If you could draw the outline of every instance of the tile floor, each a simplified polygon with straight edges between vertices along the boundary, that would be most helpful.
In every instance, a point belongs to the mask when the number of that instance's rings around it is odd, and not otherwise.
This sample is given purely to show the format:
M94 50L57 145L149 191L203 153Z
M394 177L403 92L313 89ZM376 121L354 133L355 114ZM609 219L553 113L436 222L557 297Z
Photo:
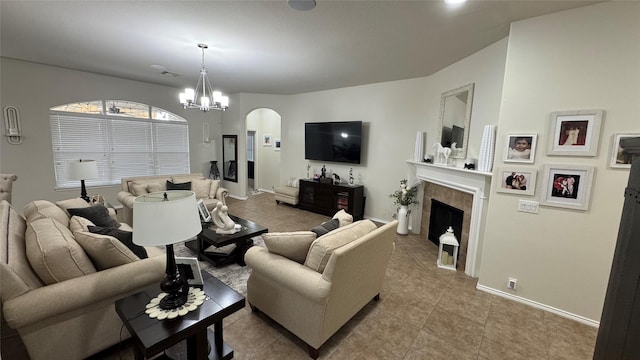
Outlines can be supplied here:
M598 329L547 312L476 290L476 280L462 273L436 268L437 246L417 235L399 236L387 272L387 279L379 302L371 302L320 348L320 359L337 360L347 359L388 360L457 359L508 360L527 359L591 359ZM224 338L235 350L235 359L308 359L306 345L276 323L261 315L254 315L248 307L225 320ZM228 203L231 213L254 221L268 227L270 232L306 230L329 218L328 217L296 209L285 204L276 205L271 193L261 193L244 201L229 199ZM133 359L129 341L93 357L97 359Z

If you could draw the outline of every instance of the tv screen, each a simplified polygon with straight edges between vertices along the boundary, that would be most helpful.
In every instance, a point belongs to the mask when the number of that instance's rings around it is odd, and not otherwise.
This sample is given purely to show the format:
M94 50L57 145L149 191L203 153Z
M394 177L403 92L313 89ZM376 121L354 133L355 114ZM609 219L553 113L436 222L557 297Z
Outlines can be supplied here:
M349 163L360 164L362 128L362 121L351 121L349 122L331 122L305 123L305 159L312 160Z

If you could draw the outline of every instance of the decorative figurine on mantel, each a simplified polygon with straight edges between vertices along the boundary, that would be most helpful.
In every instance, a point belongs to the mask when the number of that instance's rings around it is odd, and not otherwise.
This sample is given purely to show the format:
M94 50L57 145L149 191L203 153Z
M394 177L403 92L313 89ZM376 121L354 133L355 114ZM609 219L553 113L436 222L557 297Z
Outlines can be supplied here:
M350 168L349 173L349 184L352 185L354 184L353 169L354 168Z
M444 147L438 142L436 142L433 147L437 148L436 149L436 163L442 164L446 166L448 163L448 158L450 155L452 151L452 149L448 147ZM453 143L452 146L455 147L457 143Z
M310 170L311 166L309 162L307 165L307 179L310 179Z
M338 174L334 173L333 174L334 180L334 184L336 185L340 184L341 180L340 176Z
M324 164L323 167L321 169L321 174L320 178L326 178L326 167Z

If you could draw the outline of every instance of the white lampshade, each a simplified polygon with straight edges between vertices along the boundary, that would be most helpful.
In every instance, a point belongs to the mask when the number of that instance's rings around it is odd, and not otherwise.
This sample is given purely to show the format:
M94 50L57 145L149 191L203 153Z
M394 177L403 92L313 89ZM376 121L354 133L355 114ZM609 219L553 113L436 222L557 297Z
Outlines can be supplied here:
M168 245L188 240L200 233L202 229L194 191L172 190L170 191L158 192L142 195L135 198L133 206L134 223L133 228L133 243L143 246Z
M99 178L98 168L95 160L72 160L67 163L67 170L66 174L68 180L84 180L95 179Z

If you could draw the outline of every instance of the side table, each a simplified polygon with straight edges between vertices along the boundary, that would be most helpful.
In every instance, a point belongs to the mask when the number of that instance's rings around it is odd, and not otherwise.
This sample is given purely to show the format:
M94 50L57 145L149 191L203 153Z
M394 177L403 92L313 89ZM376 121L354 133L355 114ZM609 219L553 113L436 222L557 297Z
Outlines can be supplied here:
M184 316L173 319L158 320L151 318L145 313L145 309L150 300L160 293L159 284L148 288L143 291L116 301L115 306L116 311L131 334L134 342L135 359L140 360L152 357L184 340L187 340L187 359L194 359L227 360L233 358L233 349L223 341L223 319L235 312L244 308L246 299L240 294L203 270L204 291L207 296L205 302L193 311ZM214 330L207 329L214 324ZM212 346L209 353L209 342Z

